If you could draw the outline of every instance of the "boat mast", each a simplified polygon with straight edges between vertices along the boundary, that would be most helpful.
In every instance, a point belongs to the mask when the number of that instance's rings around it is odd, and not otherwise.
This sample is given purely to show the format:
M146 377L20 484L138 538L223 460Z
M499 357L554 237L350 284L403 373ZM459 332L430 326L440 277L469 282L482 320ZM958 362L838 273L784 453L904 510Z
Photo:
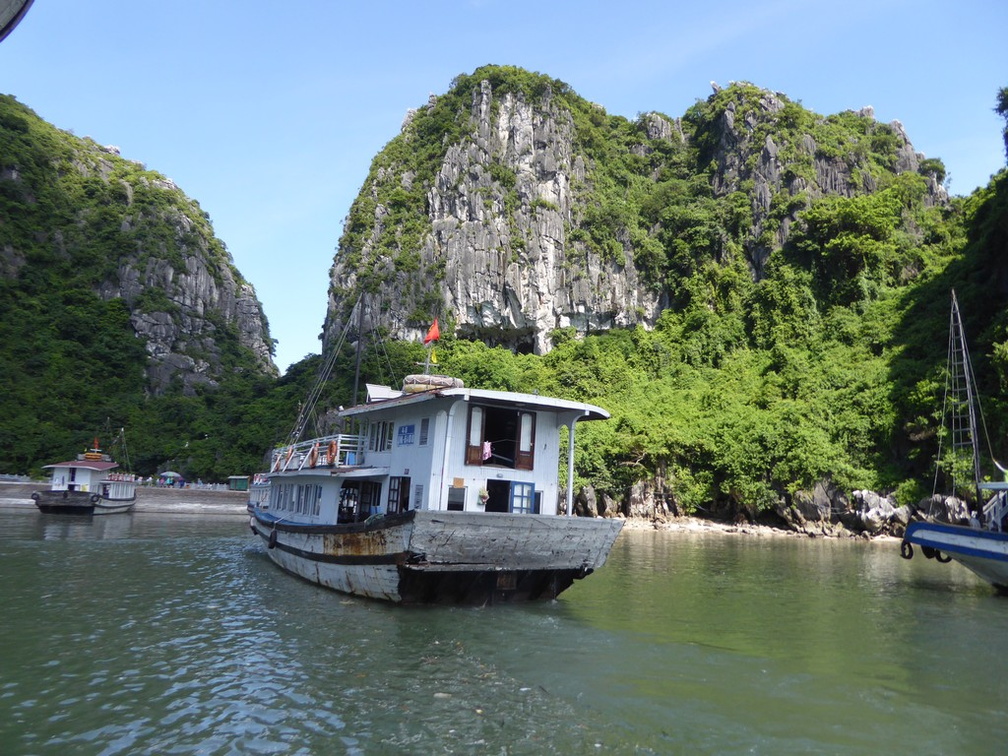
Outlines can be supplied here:
M351 406L357 406L362 353L364 317L363 294L363 290L357 302L358 312L358 327L355 366L355 374L353 392Z
M957 299L953 289L948 364L948 378L950 390L950 423L952 436L951 440L953 452L969 450L973 465L974 482L978 502L982 502L979 485L981 480L979 445L977 430L975 386L969 354ZM955 473L953 469L953 487L955 484Z

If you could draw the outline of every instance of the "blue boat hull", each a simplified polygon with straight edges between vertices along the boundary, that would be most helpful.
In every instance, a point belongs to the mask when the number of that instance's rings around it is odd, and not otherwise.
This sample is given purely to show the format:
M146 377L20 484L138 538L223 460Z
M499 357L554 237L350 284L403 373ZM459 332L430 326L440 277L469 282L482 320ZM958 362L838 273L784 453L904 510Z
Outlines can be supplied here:
M998 532L963 526L924 522L916 522L909 525L903 540L902 553L905 558L912 558L914 545L919 547L924 555L930 558L934 557L941 561L955 560L1001 591L1008 592L1008 533Z

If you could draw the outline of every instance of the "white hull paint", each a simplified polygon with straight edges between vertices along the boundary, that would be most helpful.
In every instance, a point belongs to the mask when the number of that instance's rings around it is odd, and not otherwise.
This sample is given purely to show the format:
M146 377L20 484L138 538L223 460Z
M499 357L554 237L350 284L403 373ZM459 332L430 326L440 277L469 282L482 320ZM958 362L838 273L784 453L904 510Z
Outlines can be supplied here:
M918 545L926 556L953 559L972 571L981 578L1002 591L1008 591L1008 534L961 526L922 522L910 524L904 537L904 543Z
M135 495L133 498L124 500L102 499L95 503L93 514L97 515L102 514L113 514L126 513L132 511L136 502Z
M477 603L554 597L572 582L602 566L622 525L622 521L568 517L434 511L415 511L404 515L379 518L367 526L315 527L289 524L254 511L249 524L267 545L270 559L282 568L311 582L349 594L396 602L419 603L436 602Z

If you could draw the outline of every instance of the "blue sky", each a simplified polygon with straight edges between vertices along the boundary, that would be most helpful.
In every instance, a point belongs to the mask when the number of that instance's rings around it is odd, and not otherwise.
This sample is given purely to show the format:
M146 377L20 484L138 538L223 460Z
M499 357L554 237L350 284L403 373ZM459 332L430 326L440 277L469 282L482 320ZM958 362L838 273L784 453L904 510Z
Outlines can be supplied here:
M376 153L397 134L406 111L447 90L453 77L489 63L518 66L563 80L584 97L628 119L653 109L675 117L711 93L710 82L748 81L783 94L822 115L872 105L879 121L901 120L917 151L945 161L952 194L967 194L1004 166L1003 121L993 111L997 91L1008 84L1008 4L1002 0L846 0L712 1L704 3L490 0L389 2L222 0L36 0L20 25L0 45L0 92L12 95L56 126L119 148L122 154L170 177L207 212L242 274L255 286L277 343L276 361L281 370L321 348L319 338L327 304L328 276L344 219Z

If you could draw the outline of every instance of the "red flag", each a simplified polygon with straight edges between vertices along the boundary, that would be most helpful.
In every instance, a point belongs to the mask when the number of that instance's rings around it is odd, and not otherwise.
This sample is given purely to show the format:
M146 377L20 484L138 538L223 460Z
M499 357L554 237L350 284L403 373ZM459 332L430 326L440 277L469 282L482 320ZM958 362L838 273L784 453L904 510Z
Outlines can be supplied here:
M437 317L435 319L432 325L429 329L423 341L425 345L440 338L440 334Z

